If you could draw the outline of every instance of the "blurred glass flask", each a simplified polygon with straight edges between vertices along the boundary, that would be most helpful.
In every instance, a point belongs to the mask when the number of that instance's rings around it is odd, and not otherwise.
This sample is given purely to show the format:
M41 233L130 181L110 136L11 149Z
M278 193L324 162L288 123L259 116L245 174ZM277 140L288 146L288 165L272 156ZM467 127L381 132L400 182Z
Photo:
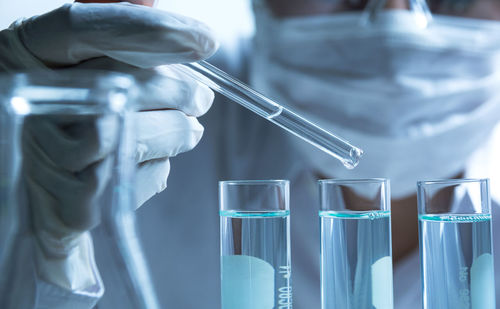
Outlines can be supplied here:
M1 124L2 142L0 168L0 287L0 308L12 309L67 306L72 307L72 302L97 303L99 308L161 308L158 303L138 237L135 219L135 200L133 192L135 161L135 149L132 123L129 117L138 89L133 78L127 75L87 71L46 72L0 76ZM51 291L58 296L43 295L44 291Z

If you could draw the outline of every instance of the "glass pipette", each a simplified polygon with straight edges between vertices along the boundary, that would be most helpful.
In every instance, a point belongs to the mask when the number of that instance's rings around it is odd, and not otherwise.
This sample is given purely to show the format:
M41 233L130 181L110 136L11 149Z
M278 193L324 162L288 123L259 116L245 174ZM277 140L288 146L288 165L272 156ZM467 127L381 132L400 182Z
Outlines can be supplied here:
M347 168L352 169L359 163L359 160L363 153L361 149L325 130L289 109L277 103L258 92L216 67L205 61L201 61L193 63L169 65L169 66L185 74L206 85L212 89L273 123L291 133L299 137L332 156L340 160Z

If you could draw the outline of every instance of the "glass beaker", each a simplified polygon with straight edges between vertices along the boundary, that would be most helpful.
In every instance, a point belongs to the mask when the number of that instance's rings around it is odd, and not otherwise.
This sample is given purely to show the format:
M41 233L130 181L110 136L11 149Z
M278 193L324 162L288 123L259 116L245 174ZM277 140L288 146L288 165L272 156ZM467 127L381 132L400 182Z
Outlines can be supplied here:
M2 139L0 170L0 293L0 307L9 309L78 307L91 308L96 305L100 308L159 308L136 231L134 187L135 152L133 129L130 117L137 91L134 79L128 75L88 71L42 71L0 76L0 120Z
M488 179L453 179L451 180L425 181L418 182L419 229L423 308L428 309L458 308L485 309L495 308L495 295L492 246L491 239L491 223L489 185Z
M350 309L393 308L393 286L389 181L385 179L361 179L355 180L330 179L319 181L320 205L321 261L321 301L323 309L334 309L339 308Z
M290 240L289 182L285 180L264 180L260 181L219 181L221 250L221 292L223 309L292 308L292 302Z

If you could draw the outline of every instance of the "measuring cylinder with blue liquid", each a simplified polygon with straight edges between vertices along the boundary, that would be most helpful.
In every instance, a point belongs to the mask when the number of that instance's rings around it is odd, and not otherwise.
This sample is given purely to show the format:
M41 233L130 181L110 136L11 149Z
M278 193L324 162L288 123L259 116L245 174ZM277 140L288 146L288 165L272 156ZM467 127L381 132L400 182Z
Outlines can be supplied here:
M321 270L321 297L322 309L393 309L393 284L389 182L385 179L373 179L351 180L319 180L320 200Z
M418 183L419 223L419 229L421 269L423 296L423 309L495 309L495 292L492 245L491 240L491 222L489 188L488 179L455 179L439 181L426 181Z
M220 181L219 186L220 211L221 255L221 297L223 309L287 309L292 308L290 233L289 188L289 182L285 180L261 181Z

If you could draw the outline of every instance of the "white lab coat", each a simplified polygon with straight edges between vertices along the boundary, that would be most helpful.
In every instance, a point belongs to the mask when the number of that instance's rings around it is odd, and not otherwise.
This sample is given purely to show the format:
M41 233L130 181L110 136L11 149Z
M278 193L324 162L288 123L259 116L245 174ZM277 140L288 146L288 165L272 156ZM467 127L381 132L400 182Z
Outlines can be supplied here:
M139 224L144 236L144 248L149 259L159 297L168 308L220 308L220 255L217 181L231 179L290 179L293 307L297 309L321 308L320 298L318 192L316 177L304 164L304 159L294 152L285 137L287 133L235 104L225 101L219 96L208 114L200 119L206 128L204 137L196 149L172 160L172 169L167 190L152 199L138 211ZM418 249L394 267L395 309L421 309L419 256ZM491 177L496 175L480 155L476 155L467 170L466 177ZM500 205L493 203L494 244L500 242ZM500 245L494 246L496 257L495 261L498 303L500 303ZM491 189L500 191L494 180Z

